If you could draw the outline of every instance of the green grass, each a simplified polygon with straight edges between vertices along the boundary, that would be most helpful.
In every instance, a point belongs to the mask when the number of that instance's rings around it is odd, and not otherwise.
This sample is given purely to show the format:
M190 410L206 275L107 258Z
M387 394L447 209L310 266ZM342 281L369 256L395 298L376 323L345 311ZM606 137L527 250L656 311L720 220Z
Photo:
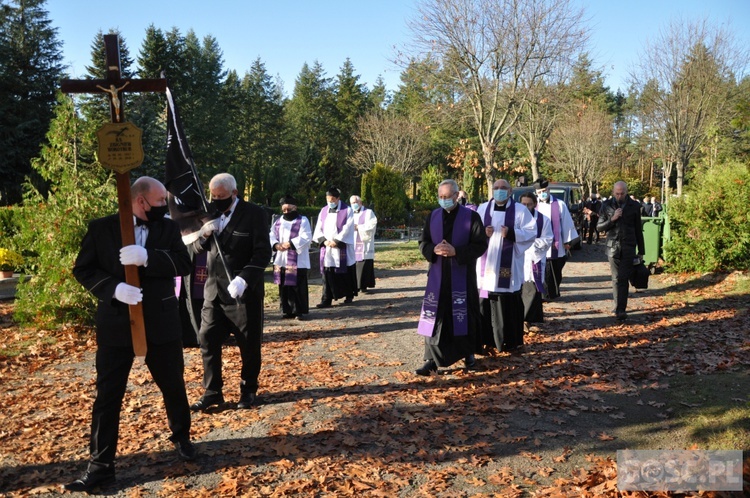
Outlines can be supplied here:
M405 242L398 242L386 245L376 246L375 263L376 268L385 269L391 269L410 265L418 262L425 261L419 250L419 245L417 240Z

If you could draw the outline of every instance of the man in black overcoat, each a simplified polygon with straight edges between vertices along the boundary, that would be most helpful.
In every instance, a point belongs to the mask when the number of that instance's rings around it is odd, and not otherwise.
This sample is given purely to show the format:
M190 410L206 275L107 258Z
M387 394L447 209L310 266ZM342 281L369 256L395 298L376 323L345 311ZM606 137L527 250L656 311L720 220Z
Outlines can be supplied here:
M636 264L640 262L645 252L641 215L641 206L638 201L631 199L628 195L627 184L623 181L618 181L613 188L613 196L603 204L600 213L597 230L607 232L607 254L612 275L614 308L613 312L619 321L625 320L627 316L626 312L630 277Z
M270 263L272 253L266 214L262 208L239 198L235 178L227 173L219 173L209 183L212 205L220 215L216 232L204 232L191 248L198 253L207 251L207 278L204 288L204 299L199 336L204 369L203 385L204 393L200 399L191 405L191 409L204 411L210 407L224 403L222 369L222 346L231 333L235 336L240 352L242 364L240 375L240 397L237 407L241 409L249 408L256 404L256 396L261 365L261 348L264 314L264 270Z
M115 480L114 462L117 445L121 407L134 357L128 306L142 301L147 345L146 364L163 395L172 441L181 460L194 460L196 451L190 440L190 413L183 376L184 367L179 309L175 289L175 276L190 273L190 259L176 223L163 217L167 211L167 191L160 182L150 177L140 177L132 186L131 195L135 226L136 244L123 247L118 214L91 221L73 269L74 277L99 300L96 315L96 397L93 407L90 442L90 460L84 476L64 486L69 491L88 491ZM125 283L124 265L138 265L141 288Z

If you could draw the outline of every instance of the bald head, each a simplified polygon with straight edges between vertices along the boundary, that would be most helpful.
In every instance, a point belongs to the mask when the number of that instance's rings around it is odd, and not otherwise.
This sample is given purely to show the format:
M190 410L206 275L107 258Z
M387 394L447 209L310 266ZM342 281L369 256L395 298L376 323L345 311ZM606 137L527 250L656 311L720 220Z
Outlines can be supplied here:
M613 189L613 196L619 204L623 204L627 199L628 192L627 183L623 181L619 181L614 184Z
M145 213L155 207L167 206L167 191L163 184L159 181L151 177L144 176L137 179L131 186L131 199L133 214L141 219L146 220L147 216Z

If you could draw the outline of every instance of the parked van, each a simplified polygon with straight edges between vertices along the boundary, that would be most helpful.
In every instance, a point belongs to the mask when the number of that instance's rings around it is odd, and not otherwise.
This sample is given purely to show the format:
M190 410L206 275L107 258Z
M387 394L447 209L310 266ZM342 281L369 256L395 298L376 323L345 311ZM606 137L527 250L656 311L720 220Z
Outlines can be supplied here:
M582 233L584 219L583 206L583 189L581 184L569 182L549 182L549 188L550 194L556 198L562 200L567 206L573 220L576 229L580 236ZM521 196L524 192L535 191L534 186L527 186L523 187L513 187L512 197L515 201L519 201ZM571 248L576 249L582 248L580 237Z

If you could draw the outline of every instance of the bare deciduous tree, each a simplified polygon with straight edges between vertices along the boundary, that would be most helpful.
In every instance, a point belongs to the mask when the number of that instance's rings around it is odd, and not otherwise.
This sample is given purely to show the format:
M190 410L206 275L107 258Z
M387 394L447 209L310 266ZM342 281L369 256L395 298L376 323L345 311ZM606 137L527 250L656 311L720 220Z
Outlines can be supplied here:
M351 162L360 174L368 172L378 163L388 166L408 178L423 169L429 160L430 155L428 130L422 125L412 120L386 112L374 112L360 118L354 137L355 144Z
M497 172L495 153L501 139L509 133L535 84L544 79L556 81L555 75L570 66L589 36L583 24L583 10L573 8L571 0L426 0L418 6L418 13L410 24L414 34L417 49L436 58L471 104L472 117L481 144L484 162L482 171L490 188Z
M550 137L549 150L554 159L553 170L560 171L571 179L588 187L588 191L591 192L593 183L602 177L608 166L608 158L610 154L613 142L613 129L612 118L605 112L593 106L575 104L559 120L558 125Z
M521 113L515 127L515 131L526 146L529 156L532 175L532 180L540 177L538 161L546 146L549 138L554 128L561 106L560 86L550 86L542 83L534 86L528 100L521 109Z
M717 124L717 120L731 120L730 111L733 102L732 93L736 87L735 78L743 75L747 67L747 52L735 43L733 36L726 28L712 25L705 19L697 22L685 21L672 21L654 40L647 43L631 76L635 87L646 90L641 93L642 107L647 110L652 128L660 131L659 143L664 152L665 165L675 162L677 171L677 196L682 194L685 171L691 158L704 141L710 128Z

